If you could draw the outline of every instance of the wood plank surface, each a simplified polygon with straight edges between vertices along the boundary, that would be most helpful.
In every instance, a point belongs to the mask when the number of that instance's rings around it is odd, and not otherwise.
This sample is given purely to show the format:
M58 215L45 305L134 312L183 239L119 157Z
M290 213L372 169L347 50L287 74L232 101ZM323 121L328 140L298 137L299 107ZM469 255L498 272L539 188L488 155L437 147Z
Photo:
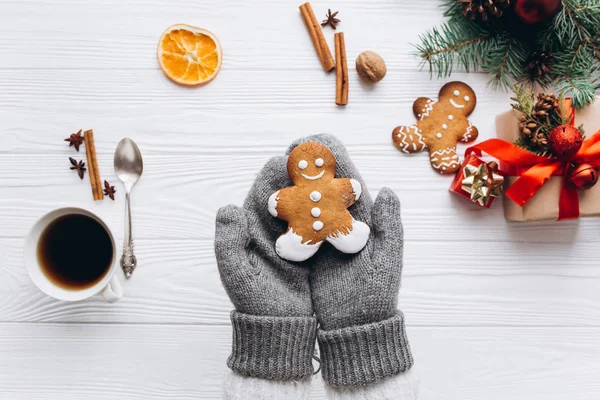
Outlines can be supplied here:
M486 257L479 262L475 257L467 257L457 251L458 243L406 241L405 259L400 304L410 326L554 326L600 326L600 272L594 264L595 260L586 250L589 244L581 243L576 245L509 243L501 245L484 242L468 242L463 245ZM117 305L106 304L99 296L84 302L68 303L53 300L39 292L30 281L22 265L20 239L0 239L0 253L5 261L0 267L0 305L0 322L62 322L161 323L228 325L232 306L221 284L214 258L212 240L152 240L138 242L139 267L132 279L124 282L125 296Z
M439 0L353 0L311 1L319 19L330 9L340 12L338 30L345 32L350 74L349 104L343 109L335 106L335 76L322 71L298 10L299 3L277 0L86 0L1 0L0 15L0 400L218 399L230 343L229 313L232 306L221 284L213 252L214 220L218 208L230 203L241 205L255 177L269 158L283 155L288 145L297 138L318 133L332 133L345 143L372 196L390 186L400 197L405 234L405 259L400 300L421 381L421 400L510 400L598 399L600 311L599 219L518 224L504 222L501 201L484 211L447 193L451 178L439 176L430 169L427 154L405 156L391 146L391 131L397 125L413 123L412 102L418 96L436 97L441 85L450 79L463 80L475 88L479 104L470 119L479 129L482 139L495 137L494 117L509 108L510 93L490 91L487 75L459 72L444 80L431 80L427 68L421 70L412 45L425 30L443 21ZM84 207L103 217L121 244L123 229L123 192L112 169L113 148L126 135L137 141L145 157L144 176L133 192L134 235L140 265L132 280L124 282L125 296L118 304L107 305L98 296L79 303L56 302L39 292L26 275L22 260L24 238L33 222L48 210L66 206ZM163 76L156 62L156 44L162 32L173 23L187 23L210 29L220 38L224 51L223 70L208 86L191 89L177 86ZM80 128L94 128L101 176L117 186L117 201L92 202L87 176L83 183L68 168L68 156L84 159L61 140ZM375 87L362 83L354 71L353 60L364 50L376 50L387 62L388 76ZM322 382L313 380L313 399L325 399ZM324 29L332 47L334 30Z
M219 399L226 358L230 350L230 327L174 325L51 324L0 324L0 398L15 400L103 400L107 398L144 400L165 399ZM600 389L596 374L600 366L600 352L597 345L598 328L407 328L420 379L420 400L454 399L471 400L489 400L562 399L595 400ZM312 399L325 399L322 381L316 377L312 382Z

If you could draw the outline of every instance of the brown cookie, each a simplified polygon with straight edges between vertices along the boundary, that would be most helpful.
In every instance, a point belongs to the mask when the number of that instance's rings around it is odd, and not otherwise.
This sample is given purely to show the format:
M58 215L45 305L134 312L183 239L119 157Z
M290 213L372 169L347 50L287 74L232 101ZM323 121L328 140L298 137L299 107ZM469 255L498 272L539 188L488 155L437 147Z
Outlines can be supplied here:
M422 97L418 98L413 105L413 112L418 120L416 124L409 126L399 126L394 129L392 136L394 145L406 153L414 153L429 148L431 166L442 174L453 174L460 168L460 161L456 151L456 145L457 141L470 142L476 139L479 131L466 119L474 110L477 102L476 95L470 86L462 82L455 81L446 84L440 89L438 101Z
M332 152L324 145L314 142L299 144L289 155L287 165L288 173L294 185L276 192L269 198L268 209L272 215L288 222L288 230L276 241L276 250L279 256L290 261L303 261L313 256L325 240L341 251L350 254L359 252L365 245L369 237L370 229L365 223L355 220L347 209L358 200L362 192L362 186L355 178L335 178L336 160Z

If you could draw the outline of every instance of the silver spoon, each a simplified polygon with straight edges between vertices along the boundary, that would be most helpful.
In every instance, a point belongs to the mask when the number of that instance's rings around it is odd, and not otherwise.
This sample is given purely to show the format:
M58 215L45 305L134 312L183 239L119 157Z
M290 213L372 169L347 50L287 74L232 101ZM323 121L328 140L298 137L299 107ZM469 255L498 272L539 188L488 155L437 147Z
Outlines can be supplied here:
M143 162L142 155L138 147L134 141L128 138L124 138L119 143L115 151L114 160L114 169L117 176L123 183L126 191L125 228L123 252L120 262L126 278L129 279L137 264L136 258L134 254L134 245L132 237L132 228L130 202L130 193L132 188L139 179L143 171Z

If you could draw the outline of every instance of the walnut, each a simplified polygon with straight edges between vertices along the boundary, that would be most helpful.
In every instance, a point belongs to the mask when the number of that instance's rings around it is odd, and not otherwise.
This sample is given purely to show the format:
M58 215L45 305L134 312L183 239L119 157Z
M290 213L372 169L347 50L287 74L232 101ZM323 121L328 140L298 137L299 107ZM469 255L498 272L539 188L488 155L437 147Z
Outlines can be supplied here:
M387 69L383 58L373 51L364 51L356 58L356 69L358 73L362 78L371 83L376 83L383 79L386 75Z

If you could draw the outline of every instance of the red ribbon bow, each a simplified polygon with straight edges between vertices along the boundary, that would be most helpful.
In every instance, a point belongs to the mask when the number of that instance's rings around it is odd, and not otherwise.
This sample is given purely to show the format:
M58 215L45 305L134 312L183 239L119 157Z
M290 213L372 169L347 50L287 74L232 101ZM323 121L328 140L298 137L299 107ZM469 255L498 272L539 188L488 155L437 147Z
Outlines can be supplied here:
M584 141L581 148L572 158L567 160L538 156L511 143L498 139L490 139L466 149L465 156L474 153L479 156L484 152L507 164L510 170L517 171L509 174L521 176L506 192L506 196L522 207L531 199L548 180L552 176L565 176L559 202L559 215L558 220L575 219L579 218L579 199L577 189L568 183L567 175L572 164L588 163L595 167L600 169L600 130L595 135ZM572 113L571 124L574 125L574 109Z

